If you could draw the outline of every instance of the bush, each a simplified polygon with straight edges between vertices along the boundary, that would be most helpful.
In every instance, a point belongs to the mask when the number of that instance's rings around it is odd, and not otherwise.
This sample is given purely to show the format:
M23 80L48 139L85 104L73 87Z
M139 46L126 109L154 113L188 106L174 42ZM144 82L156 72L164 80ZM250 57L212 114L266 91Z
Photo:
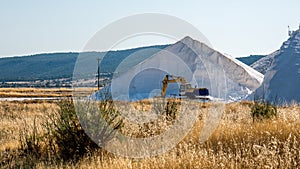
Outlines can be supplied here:
M163 111L166 116L167 120L171 121L176 119L178 112L180 108L180 102L175 100L176 99L170 99L166 101L168 102L167 103L165 107L164 111Z
M80 123L77 117L76 112L74 106L72 102L67 100L65 100L58 103L60 110L56 114L48 115L48 120L45 126L47 129L48 145L51 151L57 153L58 157L64 160L74 159L78 159L85 154L94 150L98 148L98 145L92 141L82 128Z
M277 117L278 113L277 106L273 103L270 102L263 99L257 100L257 98L254 102L254 104L251 109L251 113L253 121L254 122L256 120L262 121L264 119L271 119L275 117Z
M102 147L104 147L108 141L110 141L113 137L116 131L123 127L123 119L120 113L116 110L114 106L114 102L111 100L105 100L97 103L88 101L86 102L80 102L76 103L76 109L78 114L76 114L80 117L82 126L85 129L87 129L86 132L96 143Z
M114 133L111 129L115 130L121 128L123 122L118 113L109 101L104 101L96 104L96 110L94 116L85 116L79 118L89 118L83 120L86 121L93 122L97 124L93 130L99 137L100 143L96 142L90 138L91 135L84 130L85 128L81 125L87 125L79 120L73 102L70 100L63 100L58 102L59 110L46 116L45 122L40 126L44 134L38 132L37 127L34 120L33 130L30 131L25 129L20 136L20 149L24 158L26 163L34 168L34 161L45 161L43 162L59 161L66 162L70 160L78 160L85 155L93 152L96 150L101 150L98 145L104 145L105 142L112 138ZM79 115L87 115L92 112L88 111L89 112L80 112Z

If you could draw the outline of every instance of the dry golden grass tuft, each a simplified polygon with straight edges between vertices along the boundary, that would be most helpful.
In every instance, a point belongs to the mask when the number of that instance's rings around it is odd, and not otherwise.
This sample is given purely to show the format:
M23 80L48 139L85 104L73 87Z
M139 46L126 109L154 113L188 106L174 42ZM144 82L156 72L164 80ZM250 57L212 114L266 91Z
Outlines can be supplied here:
M49 164L42 161L35 161L37 168L109 168L114 169L141 168L145 169L158 168L166 169L171 168L300 168L300 105L294 105L278 108L279 115L276 119L266 120L259 122L253 122L251 115L251 110L252 102L235 103L227 104L219 125L206 142L199 142L199 136L210 105L208 105L199 112L199 119L186 137L172 149L166 153L153 157L138 159L119 157L109 153L101 151L95 151L76 162L70 161L65 163L58 160L56 163ZM31 125L34 118L39 126L43 121L43 117L47 114L57 111L58 107L54 102L39 102L35 103L19 102L0 102L0 151L2 154L12 152L18 148L18 139L20 132L25 127L24 123ZM142 105L135 103L132 106L147 110L149 109L149 102L143 102ZM130 134L141 134L145 136L151 135L151 131L145 130ZM127 128L123 132L130 130L140 130L134 126L127 124ZM11 165L2 164L0 159L0 166L6 167ZM150 130L161 130L161 126L156 128ZM16 163L14 160L9 163Z
M5 101L0 101L0 151L3 151L7 149L14 149L19 146L18 141L20 135L24 128L30 129L33 123L32 122L35 118L38 125L42 124L45 115L52 113L58 109L57 105L53 102L39 101L41 102L29 101L18 102L16 101L11 102Z

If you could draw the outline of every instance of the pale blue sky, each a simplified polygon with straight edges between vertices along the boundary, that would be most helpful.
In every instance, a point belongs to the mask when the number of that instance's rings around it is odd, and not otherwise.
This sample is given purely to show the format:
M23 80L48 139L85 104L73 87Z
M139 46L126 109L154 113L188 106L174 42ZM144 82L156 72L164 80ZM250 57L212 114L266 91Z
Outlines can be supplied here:
M1 0L0 5L0 57L5 56L25 55L37 53L52 52L81 51L88 40L99 30L108 24L123 17L141 13L157 13L168 14L182 19L190 23L199 29L208 39L216 50L229 54L235 57L244 56L251 54L268 54L278 49L287 38L287 26L290 25L292 29L298 29L300 21L300 0L253 0L249 1L233 0L209 0L205 1L199 0L182 1L170 0L150 0L152 1L136 0L103 1L97 0L43 0ZM127 43L125 47L136 47L136 44ZM152 44L140 44L140 46L145 45L153 45ZM156 42L158 43L168 43L167 42Z

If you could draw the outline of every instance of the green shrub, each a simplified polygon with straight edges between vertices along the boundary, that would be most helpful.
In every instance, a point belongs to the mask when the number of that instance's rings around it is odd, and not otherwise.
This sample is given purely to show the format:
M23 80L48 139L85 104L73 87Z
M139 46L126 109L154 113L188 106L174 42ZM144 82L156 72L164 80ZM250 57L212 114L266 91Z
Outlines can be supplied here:
M45 126L47 129L48 145L49 151L56 152L57 157L65 160L74 159L78 159L85 154L94 150L98 148L98 145L92 141L82 128L80 122L77 117L75 109L72 101L65 100L58 103L60 110L56 113L48 116L48 120Z
M262 121L264 119L271 119L275 117L277 117L278 113L277 106L273 103L268 102L270 101L260 100L256 100L255 99L254 104L251 109L251 113L253 121L254 122L255 120Z
M114 102L111 100L105 100L96 103L87 101L85 102L77 102L76 105L77 114L80 118L82 127L85 129L87 129L86 132L96 143L102 147L104 147L107 142L112 139L116 131L123 127L123 119L120 113L115 109Z
M115 110L111 101L98 102L94 108L94 111L89 110L85 111L86 105L76 105L82 108L85 107L84 109L76 109L72 101L73 100L63 100L58 102L59 110L45 116L45 122L40 126L43 133L37 131L37 126L34 119L33 129L29 131L26 126L20 137L20 151L24 160L23 164L27 164L32 167L35 167L34 161L42 161L48 163L60 161L65 162L72 160L78 160L83 156L92 152L102 150L98 145L102 146L113 137L114 131L122 127L123 121L118 112ZM94 128L85 131L87 123ZM90 138L95 138L95 134L100 142L96 142Z
M166 98L162 99L164 100L158 100L153 103L153 109L155 113L159 115L163 115L167 121L171 121L175 120L179 112L180 106L181 106L181 102L180 101L173 98L164 99Z
M173 99L169 99L167 102L166 107L165 105L164 113L166 116L167 120L173 121L172 120L176 119L179 109L180 105L180 102L177 101Z

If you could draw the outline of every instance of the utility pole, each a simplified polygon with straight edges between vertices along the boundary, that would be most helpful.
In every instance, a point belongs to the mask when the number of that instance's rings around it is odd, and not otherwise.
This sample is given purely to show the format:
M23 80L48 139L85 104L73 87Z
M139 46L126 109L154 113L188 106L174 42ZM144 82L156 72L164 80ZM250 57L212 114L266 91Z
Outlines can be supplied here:
M97 83L98 91L100 88L100 60L101 62L100 56L98 59L97 57L98 65L98 71L97 75L98 73L97 77L98 77Z

